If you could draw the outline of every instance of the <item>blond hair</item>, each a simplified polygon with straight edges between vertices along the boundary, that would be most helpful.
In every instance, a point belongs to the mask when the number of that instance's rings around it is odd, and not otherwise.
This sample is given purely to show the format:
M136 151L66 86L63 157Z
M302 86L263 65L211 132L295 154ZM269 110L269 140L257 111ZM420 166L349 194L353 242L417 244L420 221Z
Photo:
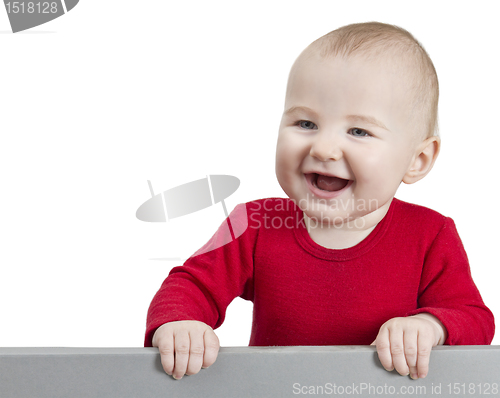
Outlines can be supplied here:
M304 52L306 54L311 51L319 52L322 57L339 56L346 58L356 55L362 55L369 59L374 59L389 55L396 56L403 60L402 64L406 66L404 75L408 83L408 90L413 97L412 108L413 119L419 124L425 138L438 135L438 110L439 88L437 75L433 63L423 46L406 30L398 26L376 22L367 22L347 25L330 32L313 42Z

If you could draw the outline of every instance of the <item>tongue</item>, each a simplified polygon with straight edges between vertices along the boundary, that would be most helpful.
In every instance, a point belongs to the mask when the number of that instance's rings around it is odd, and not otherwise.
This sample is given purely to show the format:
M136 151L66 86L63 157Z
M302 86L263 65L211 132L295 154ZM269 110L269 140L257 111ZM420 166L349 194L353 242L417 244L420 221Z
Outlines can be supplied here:
M348 182L348 180L343 179L335 177L331 177L322 175L318 175L317 182L317 186L321 189L327 191L336 191L340 190L346 186Z

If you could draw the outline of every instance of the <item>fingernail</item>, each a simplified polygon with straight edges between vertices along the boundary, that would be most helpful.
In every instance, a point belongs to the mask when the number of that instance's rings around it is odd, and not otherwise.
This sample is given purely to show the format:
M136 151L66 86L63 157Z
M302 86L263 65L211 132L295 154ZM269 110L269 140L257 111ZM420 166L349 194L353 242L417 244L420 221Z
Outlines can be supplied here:
M176 380L178 380L182 379L182 376L178 378L174 375L171 376Z
M415 380L418 379L418 374L414 374L413 372L410 377Z

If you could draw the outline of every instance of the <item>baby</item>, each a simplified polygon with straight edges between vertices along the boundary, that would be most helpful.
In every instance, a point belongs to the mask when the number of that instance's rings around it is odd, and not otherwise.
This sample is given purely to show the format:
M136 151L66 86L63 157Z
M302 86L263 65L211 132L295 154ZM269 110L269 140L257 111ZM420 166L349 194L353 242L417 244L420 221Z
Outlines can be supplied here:
M423 178L432 168L440 150L440 139L437 134L438 81L432 62L420 44L405 29L374 22L349 25L329 33L309 45L296 60L290 72L276 152L276 172L279 183L289 198L261 199L237 206L228 219L232 229L247 228L241 236L227 244L227 228L221 227L208 244L218 248L191 258L184 265L173 269L152 301L148 314L145 346L158 346L164 370L178 380L214 363L219 349L219 341L213 330L223 323L226 307L237 296L254 302L251 346L317 345L375 345L383 367L415 379L427 376L431 347L442 344L490 344L494 334L494 316L484 304L471 276L467 257L452 220L432 210L398 200L394 196L401 182L411 184Z

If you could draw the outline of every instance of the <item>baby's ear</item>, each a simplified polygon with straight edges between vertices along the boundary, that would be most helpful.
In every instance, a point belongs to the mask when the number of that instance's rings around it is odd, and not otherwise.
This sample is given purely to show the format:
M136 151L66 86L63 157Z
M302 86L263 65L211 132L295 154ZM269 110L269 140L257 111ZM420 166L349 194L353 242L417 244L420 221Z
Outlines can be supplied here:
M439 153L441 142L439 137L433 136L425 140L417 147L411 164L403 179L403 183L410 184L415 183L427 175L432 168Z

